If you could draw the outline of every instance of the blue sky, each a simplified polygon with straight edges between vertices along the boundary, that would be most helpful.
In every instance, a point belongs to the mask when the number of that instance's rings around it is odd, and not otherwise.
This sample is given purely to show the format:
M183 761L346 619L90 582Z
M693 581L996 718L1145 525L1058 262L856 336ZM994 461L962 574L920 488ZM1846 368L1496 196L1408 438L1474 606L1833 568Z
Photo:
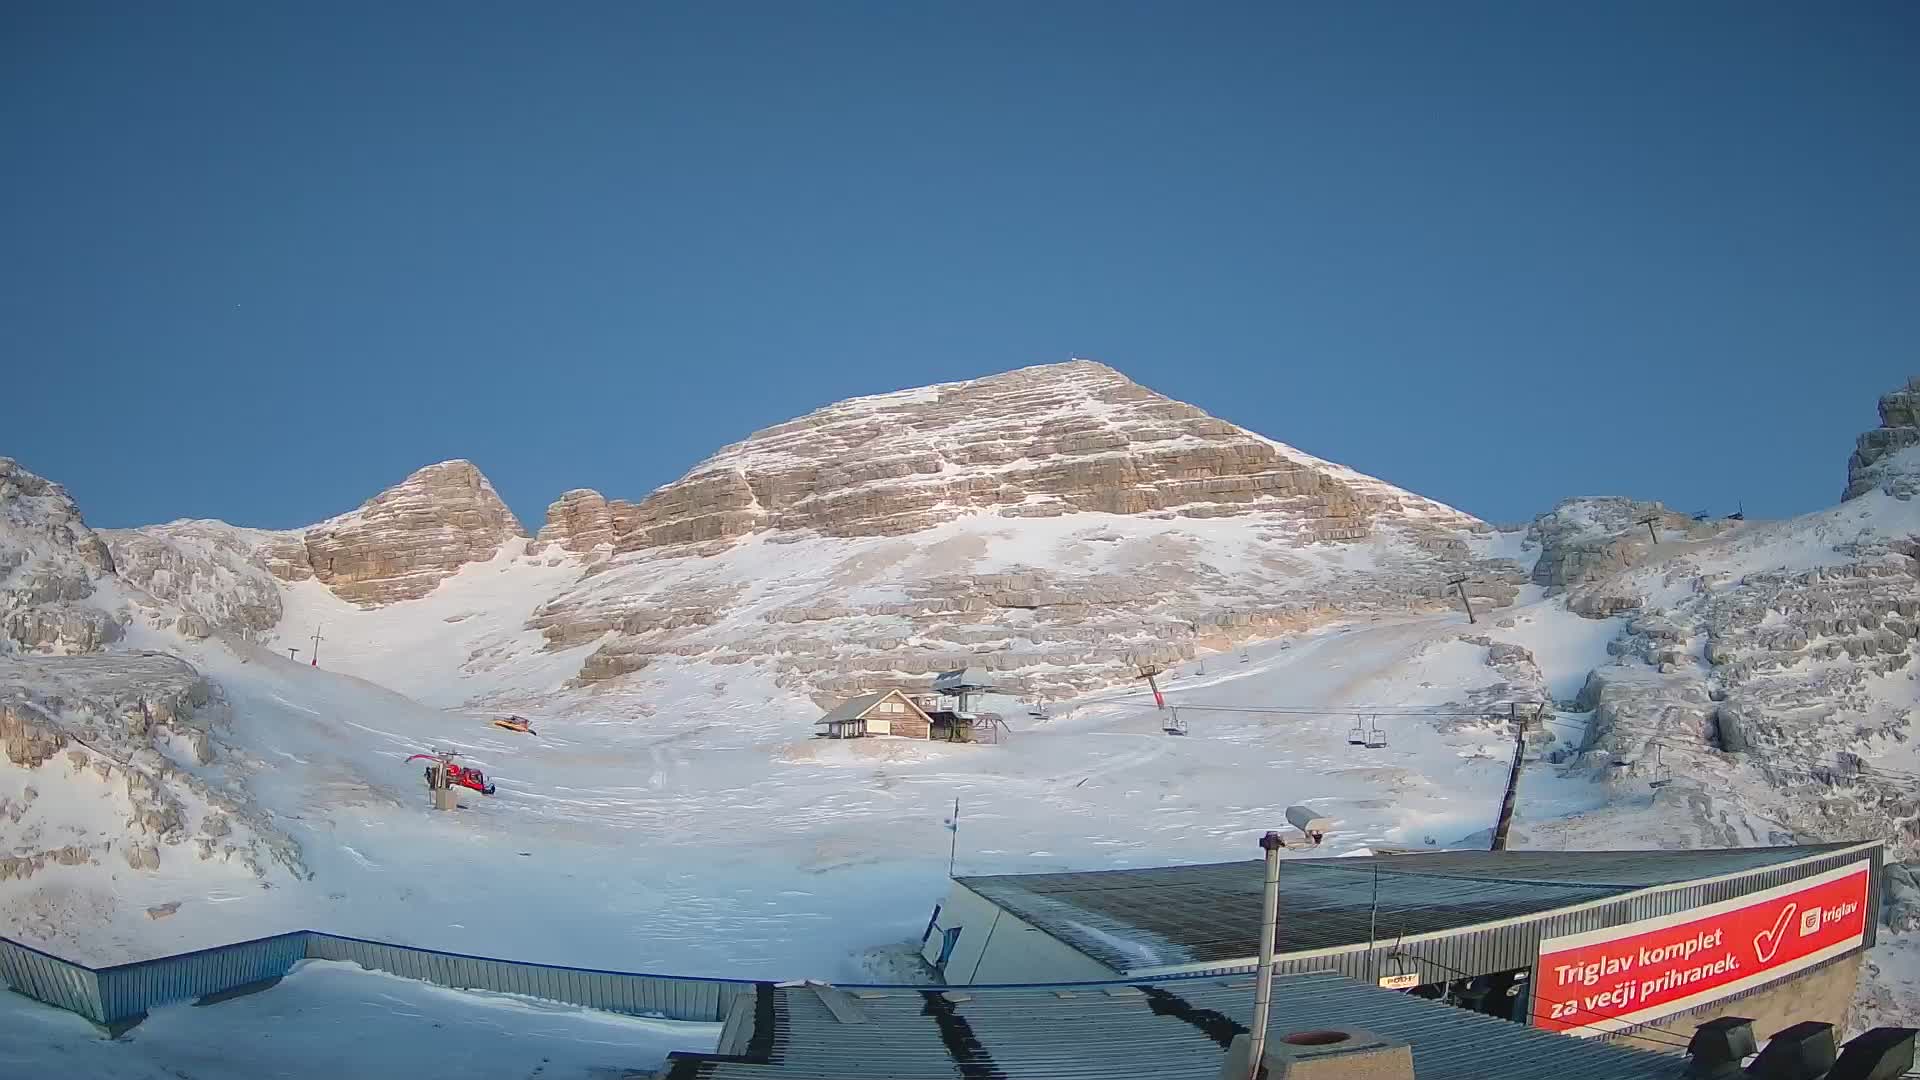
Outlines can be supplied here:
M1894 3L1341 4L901 3L240 4L202 1L174 5L11 3L0 14L0 451L69 486L93 524L119 526L197 515L284 528L347 510L425 462L474 459L531 527L557 493L579 485L634 499L749 431L847 397L1087 355L1225 418L1497 521L1523 519L1572 494L1615 493L1765 517L1815 510L1837 499L1853 435L1874 423L1873 400L1920 365L1920 5Z

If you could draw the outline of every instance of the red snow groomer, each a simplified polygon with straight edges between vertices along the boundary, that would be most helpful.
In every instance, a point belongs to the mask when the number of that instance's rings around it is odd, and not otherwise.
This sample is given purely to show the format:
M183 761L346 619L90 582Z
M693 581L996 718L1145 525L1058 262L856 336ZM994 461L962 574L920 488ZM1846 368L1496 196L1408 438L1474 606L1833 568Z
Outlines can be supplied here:
M443 753L439 754L416 754L409 757L406 761L423 760L430 762L424 772L429 789L437 788L436 774L444 770L447 786L464 787L489 796L495 793L495 786L487 780L483 772L477 768L463 767L451 761L452 754Z

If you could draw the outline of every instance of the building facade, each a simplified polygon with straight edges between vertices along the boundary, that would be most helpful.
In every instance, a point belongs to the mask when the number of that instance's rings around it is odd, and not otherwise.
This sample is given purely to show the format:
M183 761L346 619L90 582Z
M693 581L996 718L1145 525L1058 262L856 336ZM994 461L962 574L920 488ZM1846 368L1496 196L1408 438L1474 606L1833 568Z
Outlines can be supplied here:
M1739 1003L1745 1014L1779 997L1796 1016L1842 1017L1853 983L1833 971L1853 968L1876 937L1882 845L1875 842L1776 848L1621 852L1451 852L1354 858L1294 858L1282 862L1277 972L1333 970L1360 981L1447 999L1540 1028L1589 1038L1666 1024L1685 1030ZM927 924L921 955L952 985L1222 974L1251 971L1257 962L1262 863L1247 862L1081 873L959 878Z
M932 725L928 713L898 689L850 698L815 722L819 735L829 738L854 738L870 736L894 736L923 739L929 739Z

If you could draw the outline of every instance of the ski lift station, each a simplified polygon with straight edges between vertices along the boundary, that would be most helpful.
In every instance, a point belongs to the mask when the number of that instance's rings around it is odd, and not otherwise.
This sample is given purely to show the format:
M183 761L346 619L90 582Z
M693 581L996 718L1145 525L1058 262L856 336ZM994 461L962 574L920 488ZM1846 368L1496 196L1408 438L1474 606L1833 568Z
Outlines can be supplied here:
M1767 1032L1811 1018L1843 1025L1864 950L1874 945L1884 849L1877 842L1720 850L1581 851L1444 851L1356 857L1282 857L1275 974L1328 972L1566 1034L1593 1037L1660 1027L1685 1037L1706 1020L1737 1013ZM1264 873L1262 860L1092 872L957 877L925 927L921 955L951 985L1156 979L1249 973L1257 966Z

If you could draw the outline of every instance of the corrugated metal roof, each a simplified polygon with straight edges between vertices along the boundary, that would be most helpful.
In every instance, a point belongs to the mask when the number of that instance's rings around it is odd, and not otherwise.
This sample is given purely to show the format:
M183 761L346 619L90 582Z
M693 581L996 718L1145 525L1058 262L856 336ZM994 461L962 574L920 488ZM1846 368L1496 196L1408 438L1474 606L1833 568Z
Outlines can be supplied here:
M1693 851L1597 852L1458 852L1353 858L1292 859L1282 863L1279 951L1286 954L1461 928L1582 904L1657 885L1691 881L1808 858L1848 845ZM1259 859L1237 862L1129 870L959 878L961 884L1119 973L1176 965L1246 959L1257 952L1263 867Z
M843 702L816 722L816 724L828 724L849 721L858 719L876 704L890 695L893 691L882 692L855 697Z
M912 1080L1151 1077L1172 1080L1217 1080L1232 1035L1246 1032L1253 1001L1252 981L1205 978L1051 987L886 989L880 997L855 989L852 1003L865 1017L856 1024L837 1019L814 987L780 987L753 1026L761 1052L723 1061L700 1055L677 1056L668 1077L725 1080L855 1080L884 1077ZM1269 1039L1304 1030L1358 1028L1411 1044L1417 1080L1487 1080L1552 1076L1557 1080L1668 1080L1682 1076L1684 1060L1676 1056L1554 1034L1322 973L1275 979Z
M987 669L976 666L938 673L931 687L936 691L950 691L962 689L975 690L990 690L994 686Z

